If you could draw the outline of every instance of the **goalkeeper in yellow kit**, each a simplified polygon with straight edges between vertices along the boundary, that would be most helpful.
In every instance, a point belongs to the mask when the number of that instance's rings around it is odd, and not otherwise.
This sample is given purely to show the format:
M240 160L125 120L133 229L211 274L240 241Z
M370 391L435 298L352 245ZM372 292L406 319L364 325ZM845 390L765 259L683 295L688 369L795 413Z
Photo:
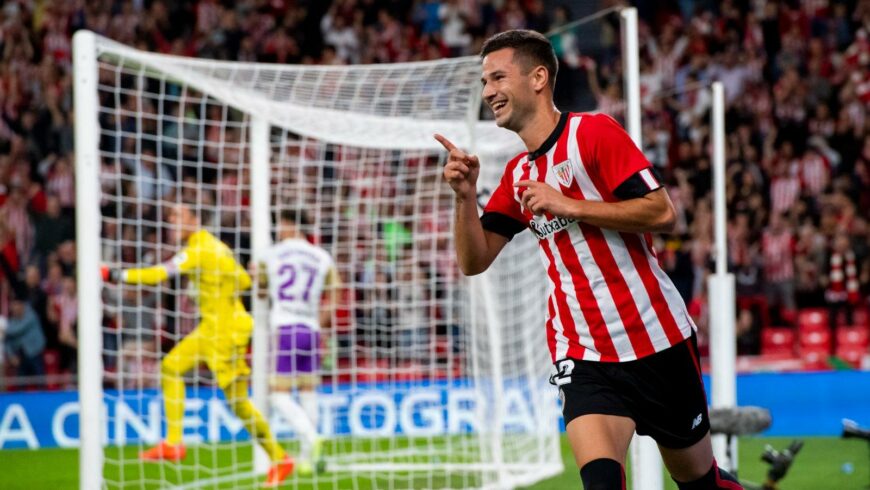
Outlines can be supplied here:
M245 357L254 322L240 300L240 292L251 287L251 277L235 259L232 252L224 243L202 228L199 218L192 208L185 204L177 204L170 211L168 219L176 236L186 243L184 249L167 262L153 267L122 270L104 270L104 279L132 284L156 284L176 275L187 275L200 312L201 320L198 326L169 352L161 363L161 379L167 423L167 438L156 446L141 453L140 458L147 461L179 461L185 458L186 450L182 442L182 421L184 413L185 385L181 376L203 360L213 373L232 410L244 423L249 432L267 452L273 464L267 476L265 486L277 486L292 473L294 464L292 459L276 441L265 419L249 399L247 376L251 373Z

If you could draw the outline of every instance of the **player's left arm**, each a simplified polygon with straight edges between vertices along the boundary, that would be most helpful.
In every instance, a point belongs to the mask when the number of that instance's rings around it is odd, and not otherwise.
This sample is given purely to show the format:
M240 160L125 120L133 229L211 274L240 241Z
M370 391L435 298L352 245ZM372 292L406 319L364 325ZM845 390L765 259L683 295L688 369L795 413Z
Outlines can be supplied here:
M522 189L522 204L534 214L541 214L546 211L555 216L577 220L602 228L635 233L672 231L676 221L676 213L672 202L653 171L649 162L623 129L609 115L584 115L580 127L583 137L578 139L584 166L591 180L603 192L613 196L616 200L579 200L568 197L545 183L527 180L514 184Z
M321 301L319 313L319 322L322 328L326 328L331 326L333 312L337 306L339 293L341 286L341 280L336 267L334 264L329 270L325 279L324 288L324 292Z

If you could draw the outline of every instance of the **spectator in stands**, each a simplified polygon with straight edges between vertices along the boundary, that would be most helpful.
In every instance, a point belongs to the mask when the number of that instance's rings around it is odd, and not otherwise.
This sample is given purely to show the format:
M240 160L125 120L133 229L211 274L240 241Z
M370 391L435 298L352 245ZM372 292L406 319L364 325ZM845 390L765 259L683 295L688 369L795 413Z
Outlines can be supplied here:
M429 334L432 324L429 310L432 303L427 298L425 274L419 264L410 260L405 260L397 266L398 272L395 279L395 297L397 304L402 306L396 309L394 323L398 328L391 334L395 336L399 349L399 356L402 361L420 361L426 358L426 352L431 344Z
M72 277L63 277L62 282L61 292L50 297L47 308L47 318L57 325L57 338L59 342L61 357L61 368L68 372L75 372L77 353L77 335L76 331L77 315L76 282Z
M19 258L24 259L30 256L31 251L33 244L33 223L30 217L28 198L27 191L22 184L13 182L10 187L5 203L0 209L0 222L6 223L6 232L12 235L15 244L16 252Z
M770 186L770 201L772 214L781 214L789 211L798 199L800 195L800 181L791 169L799 166L794 156L793 143L785 140L781 145L779 152L770 159L769 170L773 175Z
M445 45L448 49L451 57L466 55L470 47L471 41L471 36L467 33L469 14L465 10L458 0L447 0L440 5L438 15L442 23L441 32L441 36Z
M432 35L438 33L442 29L441 18L439 14L441 3L439 0L417 0L413 15L413 19L416 24L420 26L421 35Z
M58 204L66 216L72 216L72 210L75 205L74 184L74 173L69 159L63 156L56 158L46 176L46 183L45 188L47 193L53 194L58 200Z
M5 342L6 356L11 364L17 368L17 376L37 377L33 384L38 386L42 384L40 377L44 375L45 371L42 356L46 342L38 317L26 300L26 298L14 297L10 303L10 314L6 321Z
M35 234L33 252L33 259L44 266L47 256L56 251L60 244L74 238L74 224L70 218L62 215L60 201L55 195L48 195L45 213L36 217L35 222Z
M794 260L795 266L795 277L796 303L801 305L814 306L820 306L822 302L821 281L827 249L827 239L810 220L799 227L796 239Z
M17 368L17 375L24 377L38 377L32 384L38 386L42 384L42 379L38 379L45 373L42 355L45 348L46 342L42 327L37 316L28 302L26 289L17 277L16 273L4 256L0 256L0 269L3 273L12 291L13 295L10 302L8 318L4 318L4 344L6 357L12 365Z
M860 289L858 279L858 264L856 256L852 249L849 235L842 231L833 237L828 255L827 266L827 273L820 279L825 287L825 299L828 305L830 326L833 333L840 320L840 313L844 313L844 322L847 326L852 324L853 316L853 308L860 303Z
M794 266L793 259L794 239L786 220L781 214L773 212L771 216L770 225L764 232L762 238L762 251L765 263L765 273L766 289L769 305L776 307L774 315L781 323L783 320L782 308L787 311L786 315L793 313L796 309L794 294Z
M119 370L120 374L119 379L125 383L116 387L120 389L130 389L139 390L149 388L155 388L159 387L160 369L160 355L157 342L153 339L129 339L123 342L121 350Z
M12 271L13 274L16 274L20 267L19 255L17 249L14 238L15 235L8 224L0 219L0 260L5 260L8 265L8 269L0 270L0 283L3 283L2 279L8 280L6 270Z
M344 63L353 64L361 62L359 31L360 27L356 26L350 25L345 17L341 15L337 15L338 9L338 2L332 4L329 10L322 18L320 26L324 42L333 48L337 57Z

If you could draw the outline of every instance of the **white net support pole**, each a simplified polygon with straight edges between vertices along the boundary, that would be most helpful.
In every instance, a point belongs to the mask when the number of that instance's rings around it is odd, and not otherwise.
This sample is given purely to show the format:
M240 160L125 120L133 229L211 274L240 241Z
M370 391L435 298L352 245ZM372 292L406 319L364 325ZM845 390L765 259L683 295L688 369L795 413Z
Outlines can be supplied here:
M96 490L102 487L103 450L102 445L105 426L102 385L103 368L102 361L102 311L100 294L94 294L102 289L100 274L100 247L94 245L100 243L100 219L99 200L94 198L99 192L99 137L97 115L98 104L97 95L98 73L94 33L79 30L74 36L74 86L76 191L77 281L79 291L88 291L92 294L78 294L78 363L80 416L79 420L80 450L79 454L80 468L90 468L91 471L80 471L79 485L82 490Z
M626 107L626 129L630 136L637 146L642 147L641 110L639 71L638 22L636 8L631 7L620 10L620 16L622 29L624 86Z
M620 10L621 28L623 47L623 67L625 90L626 112L626 128L628 133L637 146L642 148L641 107L639 76L639 58L638 35L637 10L633 7ZM632 463L632 473L633 489L638 490L659 490L663 489L662 462L655 442L651 437L635 435L630 448Z
M710 321L710 345L712 406L717 408L732 407L736 404L735 280L734 275L727 272L727 232L726 228L727 214L726 206L725 109L724 89L722 83L717 81L712 84L712 105L711 120L713 151L714 229L715 273L709 277L708 282ZM733 444L729 454L725 435L715 435L713 439L714 455L721 467L736 471L737 467L737 444Z
M712 100L711 124L713 152L712 159L713 164L714 220L715 275L720 276L727 274L727 231L726 227L727 217L726 201L725 136L725 114L724 89L722 83L718 81L711 84Z
M251 222L252 264L259 264L263 253L271 244L271 199L270 184L271 180L270 125L266 119L252 115L249 131L250 170L251 188ZM259 282L252 276L253 282L251 303L254 322L251 361L251 378L253 403L268 420L270 411L269 400L269 339L270 335L268 299L259 297ZM259 444L253 444L254 458L254 474L264 474L268 470L270 462L265 450Z

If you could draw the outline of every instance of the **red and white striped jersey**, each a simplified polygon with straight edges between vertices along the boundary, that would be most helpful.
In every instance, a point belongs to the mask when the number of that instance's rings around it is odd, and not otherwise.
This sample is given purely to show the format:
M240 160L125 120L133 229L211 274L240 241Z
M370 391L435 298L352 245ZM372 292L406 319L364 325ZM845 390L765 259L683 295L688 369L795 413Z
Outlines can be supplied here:
M762 234L762 250L765 266L765 279L771 282L778 282L792 280L794 277L794 266L793 255L795 243L794 238L791 232L786 230L779 232L768 230Z
M813 150L805 154L801 161L800 174L801 186L805 193L812 196L817 196L821 194L827 186L831 172L829 163L823 156Z
M772 211L776 213L782 213L790 209L800 196L800 182L798 178L794 176L788 175L773 178L770 187L770 195Z
M544 182L572 199L613 202L627 195L640 196L660 187L648 161L617 122L604 114L564 113L555 130L541 148L531 153L522 153L510 161L481 218L484 228L510 237L527 226L539 240L540 254L549 279L548 313L546 322L547 338L553 361L568 358L608 362L621 362L635 360L669 348L690 336L695 327L676 288L658 264L650 235L614 231L551 215L535 216L521 206L522 189L513 187L515 182L528 179Z

